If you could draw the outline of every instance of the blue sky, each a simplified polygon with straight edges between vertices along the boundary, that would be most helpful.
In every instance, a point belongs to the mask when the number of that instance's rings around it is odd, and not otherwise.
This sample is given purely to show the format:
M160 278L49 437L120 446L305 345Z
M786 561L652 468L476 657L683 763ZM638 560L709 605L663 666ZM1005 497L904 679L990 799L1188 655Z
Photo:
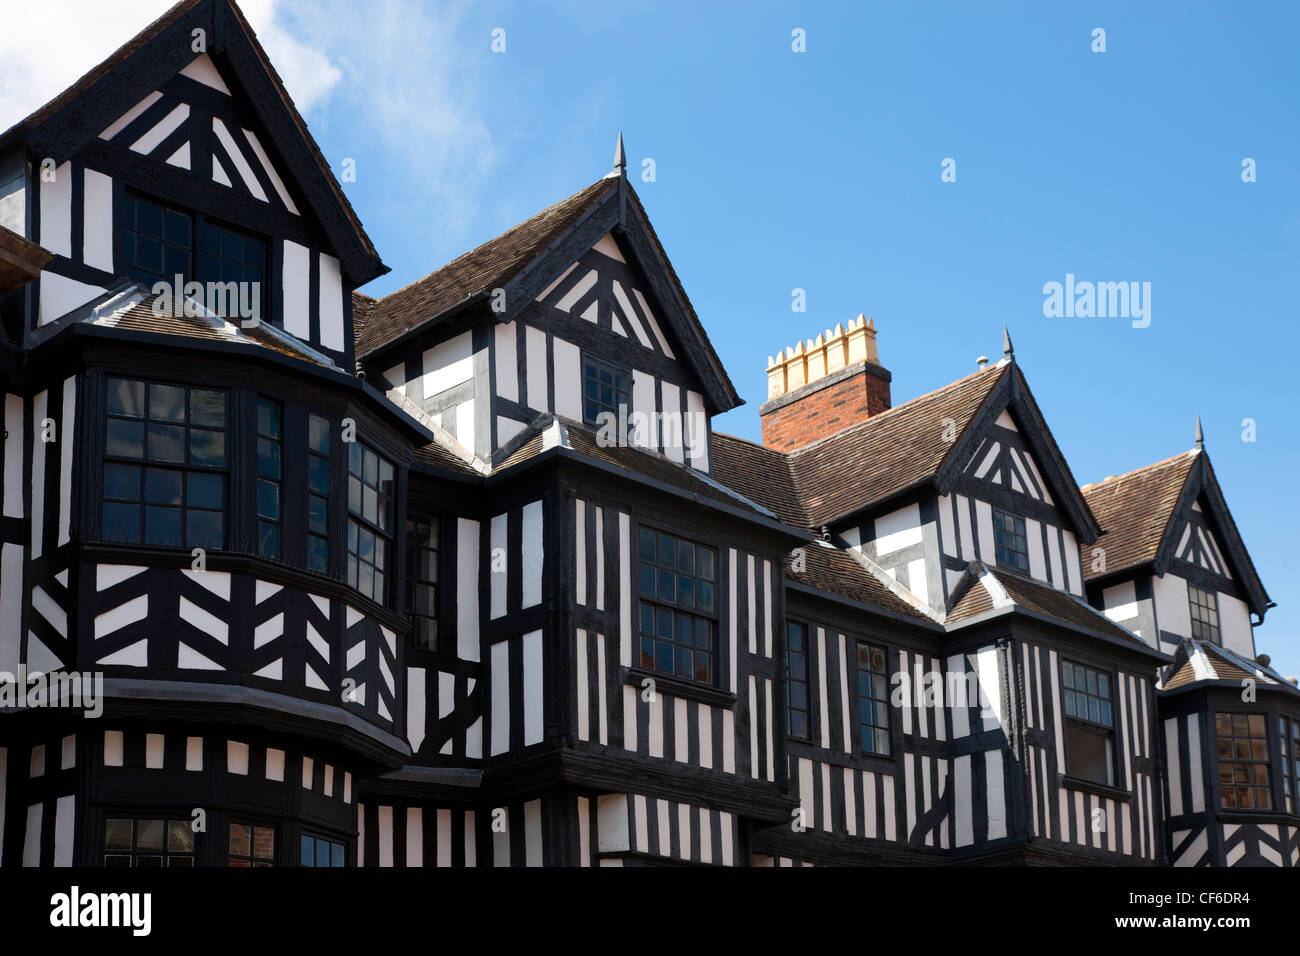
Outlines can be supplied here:
M1298 8L1294 4L1122 3L374 3L259 1L244 5L332 164L356 159L357 181L344 187L393 273L365 288L378 296L413 280L608 172L617 131L624 131L634 178L646 156L656 160L656 182L635 184L709 335L747 405L716 420L718 429L757 439L768 355L863 312L875 318L881 362L891 370L896 404L970 372L979 354L1000 357L1001 325L1009 325L1018 359L1077 479L1086 484L1190 449L1195 414L1203 418L1208 450L1240 530L1274 602L1256 642L1286 674L1300 673L1297 507L1296 263L1300 248L1300 129L1296 122ZM1139 330L1121 318L1045 318L1042 287L1069 273L1081 280L1151 282L1151 326ZM807 313L790 311L794 288L806 289ZM957 182L941 183L941 161L956 161ZM1241 182L1245 157L1257 161L1257 182ZM791 52L793 29L806 30L806 53ZM149 18L118 16L126 25L122 41ZM495 28L505 29L506 52L490 51ZM1091 51L1097 27L1106 30L1106 53ZM1246 418L1256 421L1256 442L1241 441ZM132 0L154 14L167 4Z

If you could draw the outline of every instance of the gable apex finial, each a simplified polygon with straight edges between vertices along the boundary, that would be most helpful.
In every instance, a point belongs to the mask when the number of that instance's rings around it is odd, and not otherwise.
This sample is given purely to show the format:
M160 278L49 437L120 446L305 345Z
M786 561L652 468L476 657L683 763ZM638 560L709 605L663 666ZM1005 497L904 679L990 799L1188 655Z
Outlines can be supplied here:
M1014 351L1007 327L1004 323L1003 334L1003 349L1004 357L1009 360L1014 360Z
M614 169L621 172L625 171L626 165L625 151L622 133L619 131L614 162Z
M1195 432L1194 436L1196 449L1204 451L1204 436L1201 421L1199 415L1196 415Z

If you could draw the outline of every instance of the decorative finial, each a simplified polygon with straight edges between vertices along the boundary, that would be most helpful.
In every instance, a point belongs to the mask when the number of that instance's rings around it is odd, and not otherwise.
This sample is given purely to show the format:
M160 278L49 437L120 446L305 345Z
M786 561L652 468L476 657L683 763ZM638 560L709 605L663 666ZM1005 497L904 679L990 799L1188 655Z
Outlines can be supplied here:
M1204 438L1201 421L1198 414L1196 417L1195 432L1195 445L1198 450L1204 450Z
M624 144L621 130L618 137L614 162L614 166L615 170L624 171L626 168L626 162Z
M1004 356L1008 359L1014 359L1014 351L1007 327L1004 324L1003 347Z

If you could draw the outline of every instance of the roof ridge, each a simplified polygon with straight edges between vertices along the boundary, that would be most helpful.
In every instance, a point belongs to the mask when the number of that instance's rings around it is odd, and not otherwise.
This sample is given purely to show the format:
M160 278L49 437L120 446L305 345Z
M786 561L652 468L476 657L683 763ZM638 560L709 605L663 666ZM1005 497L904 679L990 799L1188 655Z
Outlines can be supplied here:
M1197 449L1190 449L1161 460L1144 465L1121 474L1108 476L1100 481L1081 485L1080 490L1084 492L1093 489L1099 489L1107 485L1116 485L1123 481L1154 469L1168 466L1184 458L1198 456L1201 452Z
M383 296L372 297L376 303L381 304L459 262L477 251L502 239L519 230L602 183L609 185L611 182L602 178L578 190L518 222L499 233L475 245L442 264Z
M895 413L906 409L925 399L933 398L949 390L968 383L977 377L996 369L1004 373L1012 366L998 363L969 374L893 407L844 428L839 431L797 448L788 453L791 459L802 456L806 452L819 447L833 439L839 438L848 433L864 429L867 425L885 420Z

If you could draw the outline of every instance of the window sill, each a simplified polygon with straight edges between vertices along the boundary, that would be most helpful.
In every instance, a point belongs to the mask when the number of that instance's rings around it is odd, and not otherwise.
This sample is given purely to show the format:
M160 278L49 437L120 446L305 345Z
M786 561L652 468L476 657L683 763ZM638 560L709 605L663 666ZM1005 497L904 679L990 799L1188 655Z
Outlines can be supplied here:
M643 681L648 679L653 680L656 691L673 696L731 709L737 701L736 695L718 688L687 681L668 675L638 667L633 667L626 670L624 683L640 689Z
M1122 802L1128 802L1133 797L1129 791L1118 787L1102 784L1068 775L1058 775L1058 786L1090 793L1094 795L1115 799Z

